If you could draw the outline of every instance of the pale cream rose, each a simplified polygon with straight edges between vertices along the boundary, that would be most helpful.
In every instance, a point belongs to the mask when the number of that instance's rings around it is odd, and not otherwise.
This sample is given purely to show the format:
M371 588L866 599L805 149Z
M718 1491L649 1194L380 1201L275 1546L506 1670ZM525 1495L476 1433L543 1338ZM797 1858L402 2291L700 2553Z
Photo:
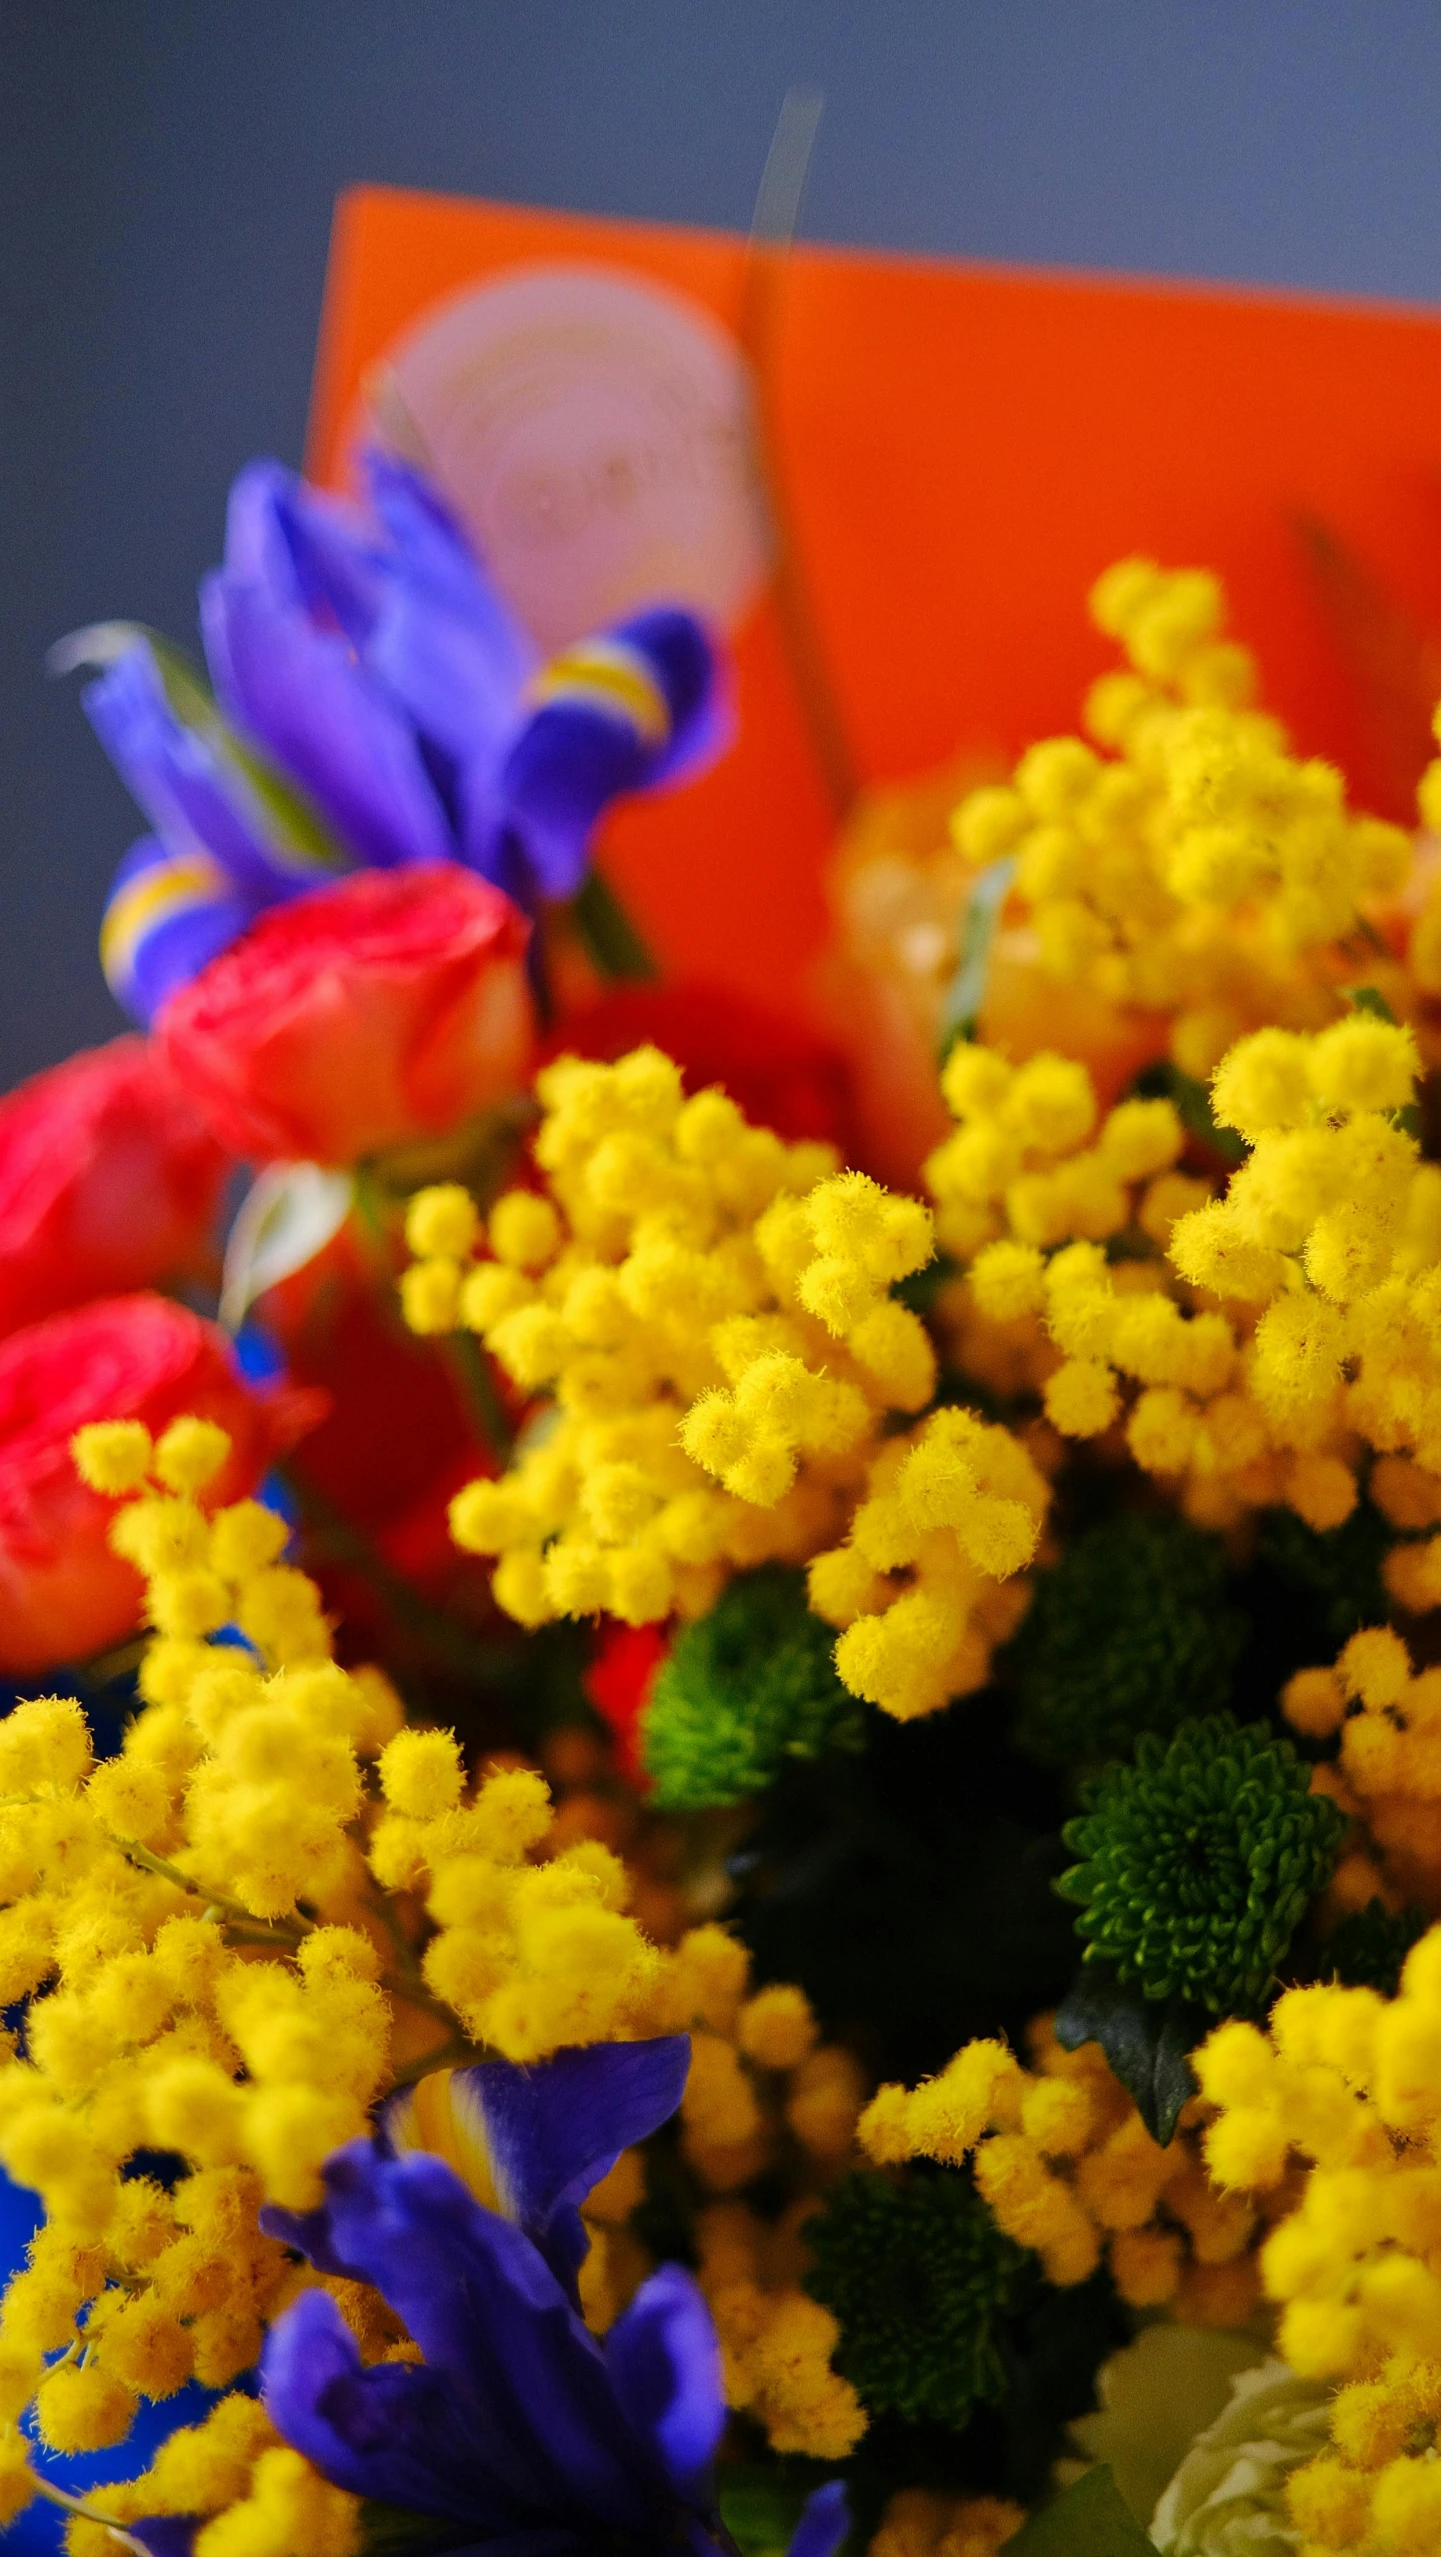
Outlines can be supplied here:
M1286 2512L1285 2483L1291 2470L1323 2448L1328 2437L1329 2389L1299 2376L1282 2361L1269 2360L1256 2369L1244 2371L1233 2381L1230 2404L1195 2440L1158 2502L1151 2523L1151 2538L1164 2557L1291 2557L1301 2541Z

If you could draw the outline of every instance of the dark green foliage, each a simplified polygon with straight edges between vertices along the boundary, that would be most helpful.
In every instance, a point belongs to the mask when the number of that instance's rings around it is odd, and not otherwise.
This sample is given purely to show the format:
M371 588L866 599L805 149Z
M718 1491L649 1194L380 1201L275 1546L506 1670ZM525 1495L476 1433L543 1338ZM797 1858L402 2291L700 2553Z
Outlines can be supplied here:
M1288 1618L1288 1630L1300 1651L1292 1666L1328 1664L1357 1630L1389 1619L1390 1602L1381 1577L1381 1566L1395 1534L1371 1503L1362 1500L1340 1527L1323 1532L1311 1528L1287 1508L1263 1511L1259 1522L1254 1575L1262 1584L1253 1613L1270 1612L1267 1600Z
M889 1295L909 1309L923 1316L928 1314L941 1290L958 1277L961 1265L947 1253L939 1251L919 1270L891 1284Z
M875 2415L845 2467L853 2520L853 2548L866 2549L882 2519L888 2499L898 2488L924 2486L946 2493L1001 2494L1027 2504L1041 2501L1051 2490L1053 2463L1067 2450L1066 2427L1074 2418L1096 2408L1096 2370L1133 2334L1132 2322L1104 2271L1082 2284L1060 2291L1045 2282L1037 2258L1029 2255L1019 2283L1019 2295L998 2326L998 2346L1005 2372L1003 2392L995 2403L978 2406L963 2432L936 2421L910 2422L893 2413Z
M1075 1970L1073 1922L1052 1888L1067 1859L1059 1833L1064 1806L1055 1781L1010 1750L1001 1700L988 1694L907 1725L872 1713L864 1755L796 1764L765 1800L731 1871L739 1892L731 1919L753 1950L757 1979L802 1984L827 2028L853 2042L878 2078L914 2079L941 2068L967 2038L1005 2031L1019 2046L1029 2019L1062 1997Z
M1345 1823L1334 1802L1309 1791L1309 1774L1291 1744L1258 1725L1239 1727L1228 1714L1186 1723L1168 1743L1149 1735L1138 1743L1132 1763L1108 1769L1087 1789L1083 1814L1066 1825L1065 1842L1080 1859L1057 1887L1083 1908L1076 1931L1088 1941L1088 1957L1102 1959L1156 2000L1179 1996L1219 2014L1254 2010L1310 1900L1332 1873Z
M978 2405L997 2402L1006 2384L998 2328L1027 2268L1023 2251L1001 2232L968 2178L954 2170L921 2170L896 2183L874 2172L851 2175L833 2193L824 2214L806 2227L815 2258L805 2286L838 2317L843 2332L835 2363L857 2389L868 2411L963 2428Z
M435 2557L437 2542L437 2526L433 2518L415 2511L367 2499L360 2505L361 2557Z
M1106 1963L1088 1960L1056 2013L1055 2032L1063 2047L1072 2051L1091 2039L1099 2044L1114 2074L1133 2097L1148 2131L1163 2147L1171 2141L1182 2106L1197 2089L1187 2055L1203 2039L1211 2019L1176 1995L1162 2002L1148 1999L1137 1984L1123 1984Z
M644 2196L631 2215L630 2226L644 2247L659 2261L677 2262L695 2270L699 2262L695 2226L695 2183L681 2155L679 2120L674 2118L643 2144Z
M1136 1077L1130 1090L1142 1097L1170 1099L1188 1133L1223 1164L1232 1168L1245 1160L1246 1146L1235 1129L1219 1125L1213 1115L1208 1085L1185 1074L1170 1061L1159 1061Z
M1038 2502L1050 2486L1054 2460L1068 2447L1064 2428L1077 2416L1094 2409L1098 2403L1096 2376L1100 2367L1134 2332L1131 2320L1106 2272L1100 2271L1084 2283L1060 2290L1046 2283L1036 2265L1032 2297L1006 2337L1007 2385L1002 2411L1005 2431L1005 2462L999 2473L1001 2490L1025 2503Z
M813 2480L808 2473L803 2479L788 2472L799 2464L774 2460L745 2463L729 2459L719 2469L717 2484L722 2522L742 2557L785 2557Z
M1108 2464L1093 2467L1054 2501L1031 2515L1021 2531L1007 2545L1008 2557L1151 2557L1154 2543L1123 2500Z
M767 1788L789 1760L814 1758L829 1750L861 1747L864 1719L858 1702L840 1683L833 1666L834 1631L809 1611L803 1574L770 1565L735 1578L710 1614L683 1629L657 1679L644 1719L643 1756L660 1809L683 1811L730 1805Z
M1323 1533L1312 1529L1287 1508L1272 1508L1258 1514L1252 1558L1236 1586L1250 1625L1229 1706L1243 1720L1275 1716L1277 1698L1288 1679L1300 1668L1329 1665L1357 1630L1388 1621L1392 1606L1381 1577L1382 1563L1394 1540L1394 1531L1368 1500L1362 1499L1342 1526ZM1303 1755L1317 1754L1303 1744Z
M1426 1930L1428 1921L1423 1911L1412 1905L1393 1915L1377 1897L1364 1907L1341 1920L1322 1949L1321 1969L1344 1985L1372 1987L1389 1997L1397 1993L1402 1965L1409 1950Z
M1225 1706L1246 1634L1246 1622L1233 1602L1221 1543L1177 1518L1117 1516L1080 1534L1053 1569L1039 1576L1032 1605L1011 1653L1019 1687L1018 1745L1046 1765L1080 1766L1127 1754L1142 1732L1172 1733L1186 1718Z

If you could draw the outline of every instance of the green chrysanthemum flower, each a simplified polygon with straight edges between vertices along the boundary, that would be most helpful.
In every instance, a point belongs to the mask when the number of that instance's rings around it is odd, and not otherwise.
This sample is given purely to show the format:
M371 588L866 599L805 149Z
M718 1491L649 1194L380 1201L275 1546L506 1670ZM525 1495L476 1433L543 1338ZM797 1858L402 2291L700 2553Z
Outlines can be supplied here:
M1012 1655L1019 1683L1018 1744L1048 1766L1080 1766L1127 1754L1143 1732L1171 1733L1188 1717L1225 1705L1246 1634L1246 1621L1230 1597L1226 1557L1218 1540L1175 1518L1122 1515L1082 1533L1053 1569L1038 1576L1033 1601Z
M659 1808L681 1811L733 1804L770 1786L789 1758L813 1758L828 1749L861 1747L863 1738L862 1708L838 1680L833 1663L834 1631L809 1611L803 1574L770 1565L735 1578L710 1614L683 1629L659 1674L644 1717L643 1756Z
M1186 1723L1167 1743L1151 1735L1140 1740L1131 1763L1106 1770L1087 1790L1084 1811L1062 1833L1080 1860L1056 1886L1084 1909L1076 1929L1087 1941L1087 1957L1104 1960L1152 1999L1179 1995L1218 2014L1249 2011L1261 1999L1309 1901L1333 1871L1345 1822L1334 1802L1309 1790L1309 1771L1291 1746L1261 1725L1239 1727L1228 1714Z
M967 2176L950 2169L917 2169L901 2183L871 2172L851 2175L832 2193L823 2215L806 2224L814 2259L805 2287L838 2318L843 2335L834 2359L873 2415L893 2412L911 2421L932 2420L960 2430L979 2405L997 2402L1006 2385L997 2332L1028 2264L1023 2250L1001 2232Z

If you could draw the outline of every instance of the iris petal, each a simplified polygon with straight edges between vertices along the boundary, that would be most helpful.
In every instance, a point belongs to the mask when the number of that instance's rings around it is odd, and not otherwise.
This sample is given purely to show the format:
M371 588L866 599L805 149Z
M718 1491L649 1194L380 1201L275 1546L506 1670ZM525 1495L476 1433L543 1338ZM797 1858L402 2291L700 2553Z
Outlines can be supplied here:
M533 2519L509 2482L497 2477L485 2457L485 2445L470 2434L452 2393L440 2376L420 2366L395 2364L364 2368L354 2338L330 2295L314 2290L303 2295L270 2333L262 2367L262 2391L267 2411L284 2438L313 2462L331 2482L359 2496L479 2526L487 2535L509 2531Z
M176 987L188 982L254 918L254 904L234 891L223 871L204 853L173 857L151 836L133 845L118 867L102 923L100 941L102 967L111 991L132 1016L148 1026Z
M646 778L651 784L680 777L713 758L730 738L733 717L721 683L718 656L701 624L690 613L671 607L657 607L632 617L616 626L612 636L635 648L647 660L668 705L671 737L651 763Z
M518 733L490 794L468 793L465 803L464 846L467 858L485 876L514 895L517 852L531 897L563 898L575 894L585 876L592 830L601 811L616 797L639 786L646 770L646 749L628 720L585 702L555 700L536 710Z
M834 2557L850 2526L850 2514L846 2487L843 2480L835 2479L813 2491L803 2506L786 2557Z
M365 457L372 502L390 539L376 620L364 648L365 663L412 718L419 732L469 776L472 795L497 771L520 716L523 689L537 661L535 646L487 579L464 533L435 491L408 466L374 450Z
M519 728L493 785L487 776L467 775L463 826L465 856L488 877L514 894L516 861L529 873L529 892L555 898L575 894L585 875L592 831L601 812L618 796L685 773L715 752L725 732L714 653L699 623L684 611L660 608L631 618L561 654L532 681L535 708Z
M380 545L360 509L344 499L312 490L295 474L274 463L260 463L243 470L233 485L227 515L225 571L239 579L266 583L278 573L310 613L339 628L358 655L363 650L377 619L385 565ZM277 538L284 547L277 558Z
M464 528L420 471L378 450L366 456L373 518L265 460L242 470L230 494L225 565L202 583L201 616L209 665L224 719L197 685L138 634L84 695L92 722L175 862L207 856L225 872L243 906L223 917L219 894L145 944L146 969L119 957L113 979L141 1019L267 906L319 882L347 858L384 867L459 858L532 912L540 900L573 896L584 883L595 821L614 798L689 771L716 751L726 727L714 650L699 622L681 609L657 606L563 650L547 664L478 561Z
M559 2279L570 2288L587 2244L576 2207L613 2167L623 2150L646 2137L674 2114L684 2089L691 2054L688 2036L668 2036L635 2043L563 2050L527 2068L498 2059L450 2073L446 2090L456 2136L447 2151L458 2165L471 2150L488 2166L495 2203L541 2250ZM415 2100L408 2091L386 2108L381 2127L397 2150L416 2146L410 2119Z
M635 2531L653 2519L659 2477L653 2460L622 2419L601 2353L535 2248L507 2222L477 2205L450 2169L431 2156L385 2159L365 2140L338 2151L325 2170L334 2257L381 2291L457 2401L462 2424L484 2442L496 2475L521 2502Z
M125 2525L129 2536L140 2541L153 2557L189 2557L197 2534L202 2525L198 2518L161 2517Z
M240 894L265 902L317 883L318 867L296 863L269 835L263 805L238 767L226 765L211 740L183 722L172 707L150 643L138 636L103 674L84 688L82 704L105 749L172 856L182 857L202 850L223 866Z
M679 2265L665 2265L646 2282L608 2332L606 2354L607 2366L618 2397L636 2430L656 2442L677 2492L689 2501L706 2497L709 2468L726 2421L719 2348L711 2315L694 2281Z
M227 565L201 584L201 620L212 678L228 713L300 782L358 858L382 866L454 856L456 847L409 722L364 670L340 628L324 628L309 607L290 540L290 477L276 465L257 464L241 474L232 493L232 532L227 548L246 563L243 571Z

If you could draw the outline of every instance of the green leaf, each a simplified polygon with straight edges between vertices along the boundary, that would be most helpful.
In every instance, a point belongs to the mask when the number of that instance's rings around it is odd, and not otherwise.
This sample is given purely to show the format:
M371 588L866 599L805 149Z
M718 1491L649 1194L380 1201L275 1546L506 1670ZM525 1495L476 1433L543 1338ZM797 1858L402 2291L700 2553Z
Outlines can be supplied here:
M484 1212L512 1176L519 1145L539 1118L538 1106L529 1094L512 1094L442 1133L415 1137L366 1157L357 1171L363 1206L399 1211L416 1190L436 1183L456 1181L466 1187Z
M360 2519L363 2557L440 2557L440 2552L456 2548L473 2539L473 2530L464 2525L449 2524L419 2513L367 2499L361 2504Z
M957 968L943 1002L940 1025L940 1060L943 1064L954 1044L973 1038L984 1002L992 948L1016 865L1013 855L987 865L976 878L967 905Z
M1156 2557L1152 2541L1123 2500L1107 2464L1095 2466L1052 2503L1030 2517L1018 2533L1004 2543L1003 2557Z
M1368 984L1343 989L1345 998L1354 1010L1396 1026L1396 1015L1378 988Z
M570 905L570 912L586 951L602 977L611 981L647 982L657 980L661 972L655 958L623 906L593 865Z
M1057 2038L1068 2051L1093 2040L1099 2043L1113 2072L1133 2098L1149 2132L1163 2146L1170 2144L1182 2106L1197 2089L1187 2055L1203 2038L1213 2020L1177 1995L1163 2001L1146 1999L1138 1985L1123 1985L1110 1965L1086 1961L1054 2018Z
M1354 1011L1376 1018L1392 1026L1399 1026L1396 1015L1378 988L1368 984L1342 988L1345 999ZM1414 1102L1393 1114L1393 1123L1419 1143L1422 1137L1422 1115L1419 1106Z
M1248 1149L1237 1131L1217 1124L1212 1112L1208 1086L1184 1073L1169 1060L1161 1060L1146 1068L1137 1076L1130 1090L1140 1096L1169 1098L1188 1133L1228 1164L1237 1165L1245 1159Z
M757 2463L721 2466L717 2479L722 2522L744 2557L785 2557L809 2488L790 2479L774 2466Z
M926 1265L903 1280L892 1282L889 1292L892 1298L923 1317L928 1314L941 1290L960 1274L961 1265L945 1251L937 1251Z

